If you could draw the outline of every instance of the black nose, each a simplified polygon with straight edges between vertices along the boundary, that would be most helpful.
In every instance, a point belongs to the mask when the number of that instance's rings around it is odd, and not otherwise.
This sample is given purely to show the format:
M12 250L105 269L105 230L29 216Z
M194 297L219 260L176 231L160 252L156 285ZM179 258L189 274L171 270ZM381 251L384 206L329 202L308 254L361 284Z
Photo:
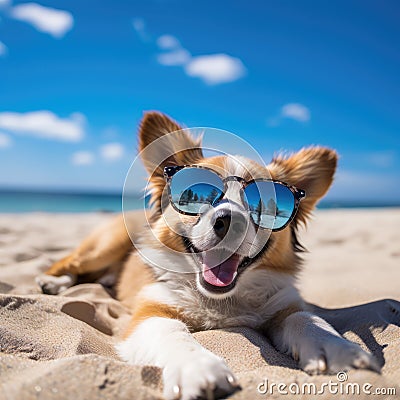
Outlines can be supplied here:
M229 228L231 219L230 215L226 215L217 218L213 227L216 234L220 239L224 238Z
M231 214L227 214L217 218L215 222L213 227L214 231L219 238L223 239L226 235L232 223L232 234L240 234L244 232L246 227L246 221L242 215L236 215L232 216Z

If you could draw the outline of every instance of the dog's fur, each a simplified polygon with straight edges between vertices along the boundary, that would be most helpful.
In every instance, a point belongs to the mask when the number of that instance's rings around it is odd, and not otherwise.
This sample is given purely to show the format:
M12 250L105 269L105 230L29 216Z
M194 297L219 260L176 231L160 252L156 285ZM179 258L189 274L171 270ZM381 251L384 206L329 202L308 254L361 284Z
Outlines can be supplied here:
M144 163L150 175L152 211L125 215L129 236L121 215L92 234L70 255L53 265L38 281L46 293L58 293L74 283L77 275L100 270L116 262L124 262L117 289L118 298L132 310L132 319L123 339L117 347L121 358L132 364L151 364L163 368L164 394L167 399L215 398L229 394L237 389L236 380L223 360L207 350L194 340L190 332L207 329L246 326L259 330L268 336L277 349L293 356L299 363L300 367L310 374L331 373L352 367L379 370L376 360L355 344L344 339L327 322L308 311L294 284L301 265L301 246L297 239L297 226L305 223L318 200L324 195L332 183L338 157L333 150L321 147L310 147L290 156L278 156L266 167L240 157L221 156L204 158L200 141L193 138L185 131L181 131L171 140L165 140L162 151L168 146L169 156L156 163L155 147L146 152L156 141L171 132L179 131L181 127L163 114L153 112L146 114L140 126L139 145ZM209 245L218 246L212 227L214 213L229 211L244 215L236 185L232 184L225 195L225 200L201 217L179 215L164 198L165 182L163 175L164 165L205 165L225 176L239 176L247 180L268 176L305 190L308 196L301 202L296 216L289 226L281 231L272 233L264 246L255 239L257 229L247 216L248 230L238 248L255 259L238 275L232 288L225 292L211 291L202 281L197 262L189 250L188 243L206 253ZM135 243L141 242L134 250L131 240ZM229 240L236 241L232 235Z

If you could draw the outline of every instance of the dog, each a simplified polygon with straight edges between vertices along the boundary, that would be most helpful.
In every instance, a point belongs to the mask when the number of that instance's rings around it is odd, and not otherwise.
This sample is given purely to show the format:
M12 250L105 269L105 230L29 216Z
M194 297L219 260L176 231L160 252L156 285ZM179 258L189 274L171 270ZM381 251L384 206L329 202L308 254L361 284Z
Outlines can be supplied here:
M200 345L190 333L195 331L242 326L253 328L264 334L279 351L291 355L308 374L334 373L350 368L364 368L380 372L376 359L356 344L345 339L326 321L309 311L296 288L296 278L301 268L301 246L298 240L298 226L307 222L314 207L331 185L337 165L337 155L334 150L322 147L308 147L290 155L277 155L266 167L241 156L219 155L205 158L200 139L196 138L166 115L156 112L145 113L139 129L139 149L149 176L150 210L122 214L97 230L69 255L56 263L37 281L45 293L56 294L75 284L77 275L98 271L118 262L124 263L117 287L117 297L132 311L132 319L117 348L120 357L131 364L154 365L163 369L164 393L166 399L218 398L227 396L239 389L236 378L222 359Z

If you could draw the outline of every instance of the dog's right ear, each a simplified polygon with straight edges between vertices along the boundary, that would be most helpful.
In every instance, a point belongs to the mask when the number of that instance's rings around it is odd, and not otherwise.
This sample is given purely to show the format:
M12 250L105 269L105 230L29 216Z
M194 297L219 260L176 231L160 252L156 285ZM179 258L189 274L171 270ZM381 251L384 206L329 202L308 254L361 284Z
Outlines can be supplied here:
M166 183L163 174L165 165L181 165L194 164L203 158L201 147L201 138L196 139L191 136L188 131L183 128L167 116L158 112L147 112L144 116L139 128L139 149L141 158L150 177L147 189L151 194L150 205L152 205L157 212L161 212L162 203L168 202L168 198L162 194Z
M139 150L145 166L151 178L162 176L165 165L182 165L195 163L203 157L201 149L201 139L195 139L183 128L170 118L164 114L157 112L146 112L141 122L139 132Z

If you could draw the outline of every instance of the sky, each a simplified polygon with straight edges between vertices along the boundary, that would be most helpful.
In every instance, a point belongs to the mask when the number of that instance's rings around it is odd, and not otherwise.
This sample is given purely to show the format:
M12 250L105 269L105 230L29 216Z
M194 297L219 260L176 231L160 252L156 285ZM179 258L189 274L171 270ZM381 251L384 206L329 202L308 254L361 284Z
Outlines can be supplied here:
M344 200L400 202L400 4L397 0L364 1L241 1L125 0L42 0L35 2L0 0L0 188L17 188L121 192L127 171L137 152L137 125L146 110L159 110L190 127L205 126L231 131L251 144L267 162L276 151L295 151L305 146L316 144L330 146L338 151L340 159L336 180L327 198ZM143 186L142 179L137 179L138 188Z

